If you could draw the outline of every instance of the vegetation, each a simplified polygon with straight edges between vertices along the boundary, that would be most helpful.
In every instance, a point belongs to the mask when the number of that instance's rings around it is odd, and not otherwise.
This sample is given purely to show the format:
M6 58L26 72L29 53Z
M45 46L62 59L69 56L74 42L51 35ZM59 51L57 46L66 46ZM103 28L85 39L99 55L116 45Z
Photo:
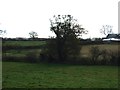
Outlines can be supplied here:
M32 31L29 33L30 37L30 38L34 39L38 37L38 34L36 32Z
M3 44L3 61L15 61L19 62L17 61L28 62L53 62L51 61L55 58L49 58L41 53L43 53L43 51L40 51L46 48L45 47L47 41L5 41ZM116 43L117 44L113 43L114 44L110 43L112 44L104 44L88 45L90 44L86 45L85 45L81 47L80 54L77 56L80 58L73 58L65 61L64 63L74 64L85 65L118 65L118 62L119 58L120 58L118 54L119 54L119 50L118 48L120 45ZM91 52L91 48L93 47L97 47L97 51L94 51L94 53ZM8 47L11 46L14 48L8 48L7 50L7 47L5 52L4 47L4 46ZM99 53L97 57L96 58L97 59L92 59L95 58L94 55L93 54L97 55L95 54ZM52 45L51 45L51 47L56 47ZM50 48L50 45L49 46ZM32 59L29 59L30 58Z
M110 25L103 25L101 30L100 28L100 32L105 35L112 34L113 33L112 28L112 26Z
M86 33L87 31L79 25L75 19L70 15L59 15L53 17L53 20L50 20L51 24L50 30L55 33L56 37L54 37L50 39L37 38L37 33L33 31L29 33L30 37L30 39L21 38L17 38L11 39L12 38L3 39L3 43L2 48L3 52L0 52L2 56L3 61L2 66L2 78L2 84L4 89L7 88L61 88L118 88L118 67L118 61L120 60L120 56L119 55L120 51L118 48L120 45L118 42L116 45L116 42L107 44L103 42L102 43L102 39L95 39L95 41L91 41L90 39L86 40L79 39L81 35ZM113 32L112 31L111 26L103 26L102 31L104 34ZM6 31L0 30L0 35L2 35ZM7 61L9 62L4 62ZM25 63L28 62L30 63Z
M6 33L6 30L0 30L0 35L2 35Z
M79 43L79 39L78 37L83 34L86 33L86 30L79 25L74 18L70 15L57 15L59 16L55 16L54 15L53 20L50 20L51 24L50 30L56 35L56 37L51 39L47 44L46 49L46 53L44 49L43 51L44 51L43 55L44 54L48 55L49 61L50 59L54 62L55 61L59 62L63 62L67 60L75 58L79 55L80 49L81 48Z
M27 49L31 50L29 49L39 49L43 48L46 43L45 41L4 41L3 45L2 46L3 52L4 52L11 50L15 51L13 50L18 51L19 51ZM23 54L24 54L24 53L23 52Z
M118 60L120 59L119 52L120 54L120 50L113 51L112 49L112 51L110 50L105 49L99 50L101 49L97 46L93 46L90 48L91 60L93 63L94 64L102 64L107 65L105 64L110 65L108 64L113 65L118 65ZM118 46L117 45L117 47L118 47Z
M2 77L3 83L3 89L6 88L118 88L118 67L112 66L80 66L76 65L58 64L45 64L41 63L37 64L26 63L14 62L3 62L3 73Z
M93 64L96 64L96 62L98 58L101 54L101 53L100 49L96 46L92 46L90 49L91 57L92 62L93 60Z

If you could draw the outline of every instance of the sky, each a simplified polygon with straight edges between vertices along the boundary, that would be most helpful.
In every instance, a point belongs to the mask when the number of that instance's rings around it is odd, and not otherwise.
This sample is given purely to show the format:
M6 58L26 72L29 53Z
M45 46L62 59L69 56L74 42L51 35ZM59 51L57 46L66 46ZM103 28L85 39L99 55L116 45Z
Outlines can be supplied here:
M53 34L50 30L50 23L49 19L53 19L53 15L58 15L58 14L62 15L66 15L70 14L71 15L76 19L77 19L79 24L88 31L88 34L83 36L82 38L90 38L99 37L103 37L105 36L100 33L100 29L102 28L102 25L110 25L114 27L112 28L114 33L118 33L118 1L120 0L0 0L0 30L5 30L8 32L3 36L6 37L13 37L11 38L18 37L29 37L29 32L33 31L37 32L40 38L46 38L50 36L54 36L54 32Z

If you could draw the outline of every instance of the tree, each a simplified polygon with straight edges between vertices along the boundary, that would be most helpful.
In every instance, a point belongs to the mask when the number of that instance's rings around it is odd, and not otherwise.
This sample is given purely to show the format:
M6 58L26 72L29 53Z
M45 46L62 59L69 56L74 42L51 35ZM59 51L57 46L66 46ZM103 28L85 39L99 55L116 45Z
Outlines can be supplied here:
M6 33L6 30L0 30L0 35L2 35Z
M34 39L38 37L38 34L36 32L32 31L29 33L30 37L30 38Z
M112 28L112 26L108 25L103 25L101 30L100 28L100 32L105 35L112 34L113 33Z
M50 19L51 26L50 29L56 36L56 37L51 39L47 44L47 50L46 48L47 54L48 54L50 58L48 59L53 60L64 61L69 59L73 57L75 58L75 57L79 55L80 51L79 39L79 35L80 37L83 33L84 35L87 31L78 24L76 19L75 19L70 15L60 15L56 16L53 16L53 19L52 20Z

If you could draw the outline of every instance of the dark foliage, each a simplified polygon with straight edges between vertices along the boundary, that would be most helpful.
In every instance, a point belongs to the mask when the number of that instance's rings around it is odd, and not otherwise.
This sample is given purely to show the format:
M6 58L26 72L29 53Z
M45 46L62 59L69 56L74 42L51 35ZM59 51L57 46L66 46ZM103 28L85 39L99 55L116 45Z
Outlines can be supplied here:
M35 52L29 52L26 56L27 63L28 62L34 63L38 62L37 53Z
M91 61L93 64L97 64L98 62L97 61L99 60L97 60L100 55L101 55L101 51L100 50L97 46L94 46L90 48L91 57Z
M27 62L26 59L26 57L20 57L12 56L8 56L4 54L2 56L2 61L17 62Z
M110 56L110 64L113 65L120 65L119 63L120 59L119 53L120 55L120 50L119 50L115 52L110 51L108 55Z
M2 48L3 51L11 50L15 50L28 49L40 49L44 47L45 46L40 45L42 46L38 45L40 46L26 46L14 45L3 45Z
M56 37L51 39L51 40L48 41L50 42L47 42L46 50L45 48L43 51L47 56L48 54L48 58L51 60L49 61L54 60L56 61L54 62L63 62L72 58L74 58L80 54L79 51L80 53L80 49L81 47L79 43L80 39L77 37L83 34L84 33L86 33L86 30L84 28L80 28L82 27L78 24L77 24L75 19L72 19L74 18L70 15L57 15L59 16L54 16L54 19L49 21L51 22L51 26L50 30L55 33Z
M90 49L91 55L91 62L90 63L94 65L120 65L119 63L120 57L119 55L120 51L120 50L114 51L115 52L111 51L107 51L106 49L102 50L101 50L96 46L95 46ZM99 59L99 57L100 57L100 58Z

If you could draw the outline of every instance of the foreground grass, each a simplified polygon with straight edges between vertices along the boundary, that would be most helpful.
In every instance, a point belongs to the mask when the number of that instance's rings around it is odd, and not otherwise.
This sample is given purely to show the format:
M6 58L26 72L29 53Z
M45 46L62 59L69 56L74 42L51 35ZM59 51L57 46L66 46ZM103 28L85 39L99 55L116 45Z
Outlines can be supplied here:
M3 88L117 88L118 86L118 68L114 66L81 66L69 65L51 64L32 64L28 63L12 62L3 62L3 83Z

